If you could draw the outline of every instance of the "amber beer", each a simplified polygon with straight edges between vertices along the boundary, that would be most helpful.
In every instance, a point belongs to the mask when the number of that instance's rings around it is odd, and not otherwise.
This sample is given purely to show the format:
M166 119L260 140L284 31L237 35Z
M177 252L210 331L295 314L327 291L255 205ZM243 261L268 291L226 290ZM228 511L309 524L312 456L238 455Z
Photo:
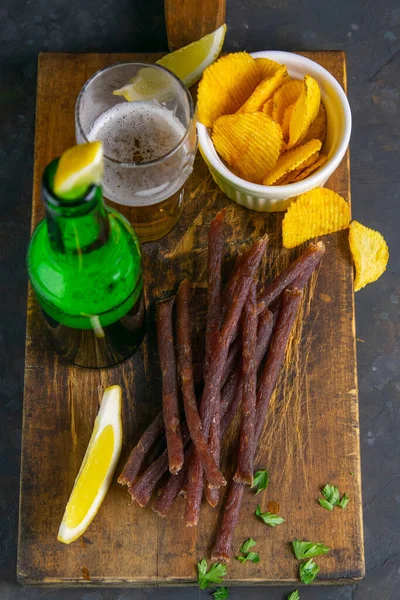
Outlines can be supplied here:
M141 241L149 241L161 238L171 230L181 215L184 195L183 185L192 171L196 147L196 135L191 98L183 84L169 72L157 66L149 67L161 71L160 94L150 99L129 102L109 92L132 78L132 72L141 73L137 63L115 65L99 73L93 79L104 76L107 80L94 82L89 101L87 96L93 80L89 81L81 93L82 98L77 102L77 141L103 141L105 160L105 171L103 185L103 195L128 217ZM94 109L92 116L87 122L84 138L82 134L85 111L91 103ZM95 109L99 101L104 110ZM109 73L123 69L123 73ZM107 81L112 74L112 81Z

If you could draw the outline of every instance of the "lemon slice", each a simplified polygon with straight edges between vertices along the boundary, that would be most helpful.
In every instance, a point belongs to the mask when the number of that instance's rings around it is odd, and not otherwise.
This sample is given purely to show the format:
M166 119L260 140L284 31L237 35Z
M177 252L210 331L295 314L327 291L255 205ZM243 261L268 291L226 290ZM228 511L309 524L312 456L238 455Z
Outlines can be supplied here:
M132 78L126 85L119 89L113 91L113 95L121 96L130 101L145 101L156 100L161 103L165 100L171 89L171 80L169 75L165 71L159 70L149 67L144 67L138 71L137 75Z
M96 514L108 490L119 458L122 444L121 401L121 388L117 385L106 388L104 392L99 412L96 418L92 435L68 502L65 511L58 533L58 540L66 544L71 543L84 533Z
M101 141L97 141L75 146L64 152L60 158L54 178L54 191L57 196L67 199L75 199L84 193L87 187L92 184L98 185L102 182L103 172L103 149Z
M213 32L190 44L167 55L156 62L158 64L167 68L177 76L189 87L194 83L199 80L204 70L217 59L222 49L226 32L226 24L224 24Z

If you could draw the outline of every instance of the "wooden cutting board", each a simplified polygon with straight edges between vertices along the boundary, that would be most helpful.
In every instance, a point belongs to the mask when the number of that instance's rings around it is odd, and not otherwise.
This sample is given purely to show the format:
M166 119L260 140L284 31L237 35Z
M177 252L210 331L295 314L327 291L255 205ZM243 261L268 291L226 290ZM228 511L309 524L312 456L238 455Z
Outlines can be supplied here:
M206 292L206 236L209 223L219 208L227 206L226 259L229 263L239 247L268 231L271 239L263 266L265 274L279 273L300 252L281 249L281 214L255 213L234 204L217 188L198 153L194 171L186 185L184 214L171 234L163 240L143 246L146 295L150 319L148 338L134 358L113 369L98 371L81 370L62 363L46 344L34 296L29 292L26 353L18 563L19 582L34 585L108 585L112 586L175 585L196 583L196 561L209 556L221 510L204 506L198 528L186 528L183 521L183 498L178 499L168 519L162 520L151 511L130 503L128 492L114 481L97 516L83 538L66 547L55 539L61 519L90 436L102 391L107 385L120 383L124 391L124 445L118 474L132 446L160 406L160 385L152 313L154 300L175 290L180 280L188 275L196 285L196 331L203 330ZM257 465L269 469L270 483L267 492L256 497L247 491L234 541L236 551L249 535L256 539L261 563L242 565L233 559L228 571L227 584L295 584L299 565L291 552L290 541L297 538L326 543L333 549L328 556L318 557L320 583L348 582L364 575L358 408L352 270L346 231L325 237L327 252L317 277L308 288L284 370L271 405ZM48 162L74 143L74 104L82 84L97 70L122 59L154 61L159 55L63 54L41 54L39 61L32 227L44 216L40 196L41 175ZM335 483L351 497L346 511L337 508L331 513L318 506L320 490L326 482ZM337 51L305 54L328 69L346 90L345 56ZM348 154L327 185L350 201ZM273 530L252 516L258 501L264 510L280 511L286 522ZM228 451L224 463L229 467L233 460Z

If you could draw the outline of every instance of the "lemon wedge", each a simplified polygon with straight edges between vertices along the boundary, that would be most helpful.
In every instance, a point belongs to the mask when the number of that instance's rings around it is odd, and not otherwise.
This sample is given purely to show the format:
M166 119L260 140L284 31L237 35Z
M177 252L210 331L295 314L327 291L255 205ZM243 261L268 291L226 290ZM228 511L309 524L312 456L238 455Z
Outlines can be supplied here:
M96 141L75 146L64 152L60 158L57 167L54 178L54 191L57 196L67 199L76 199L84 192L88 186L94 184L98 185L102 182L103 172L103 147L101 141Z
M93 432L68 502L65 511L59 530L57 539L66 544L71 543L84 533L96 514L108 490L120 455L122 444L122 428L121 415L122 395L120 386L115 385L105 389L99 411L95 421Z
M204 70L217 59L222 49L226 32L226 23L213 32L190 44L167 55L156 62L158 64L167 68L177 76L189 87L194 83L199 80Z

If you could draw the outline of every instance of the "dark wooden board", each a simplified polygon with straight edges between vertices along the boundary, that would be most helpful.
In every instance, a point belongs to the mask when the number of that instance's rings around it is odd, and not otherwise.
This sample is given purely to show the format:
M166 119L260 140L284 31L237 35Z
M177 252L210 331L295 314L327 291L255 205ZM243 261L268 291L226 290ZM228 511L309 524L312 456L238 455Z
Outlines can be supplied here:
M104 386L119 383L124 388L124 445L118 474L129 451L160 405L159 382L152 326L141 350L132 359L115 368L101 371L82 370L64 365L46 345L32 292L28 303L18 562L18 578L22 583L36 585L109 585L116 586L175 585L195 583L197 560L209 556L220 511L204 506L198 529L186 529L183 520L183 498L179 498L169 518L161 521L152 511L130 503L128 493L114 481L97 516L83 538L67 547L56 540L59 524L90 436ZM261 563L241 565L234 559L229 568L227 583L258 585L296 582L298 564L291 553L289 541L298 537L326 543L333 549L329 555L318 559L321 583L347 582L362 577L364 572L353 284L347 232L324 237L327 252L318 275L307 290L300 319L270 411L257 464L270 470L270 485L266 494L256 496L247 492L234 541L236 550L249 535L257 540ZM203 329L206 279L206 235L209 223L218 209L227 205L226 258L228 262L240 246L268 231L271 239L263 266L266 273L278 272L302 250L287 251L281 248L281 214L255 213L228 200L214 184L199 154L193 173L186 185L184 214L172 233L161 241L143 246L146 295L151 310L154 300L173 291L184 276L189 276L196 285L196 330ZM40 195L40 180L45 164L74 143L74 103L81 86L97 69L123 59L155 61L157 55L41 54L39 62L32 227L43 217ZM335 483L352 498L346 510L330 513L317 505L320 489L327 482ZM307 55L331 71L346 90L345 56L340 52L307 53ZM264 510L278 505L286 524L271 530L252 516L258 500ZM348 154L327 185L350 201ZM225 464L231 463L228 451Z

